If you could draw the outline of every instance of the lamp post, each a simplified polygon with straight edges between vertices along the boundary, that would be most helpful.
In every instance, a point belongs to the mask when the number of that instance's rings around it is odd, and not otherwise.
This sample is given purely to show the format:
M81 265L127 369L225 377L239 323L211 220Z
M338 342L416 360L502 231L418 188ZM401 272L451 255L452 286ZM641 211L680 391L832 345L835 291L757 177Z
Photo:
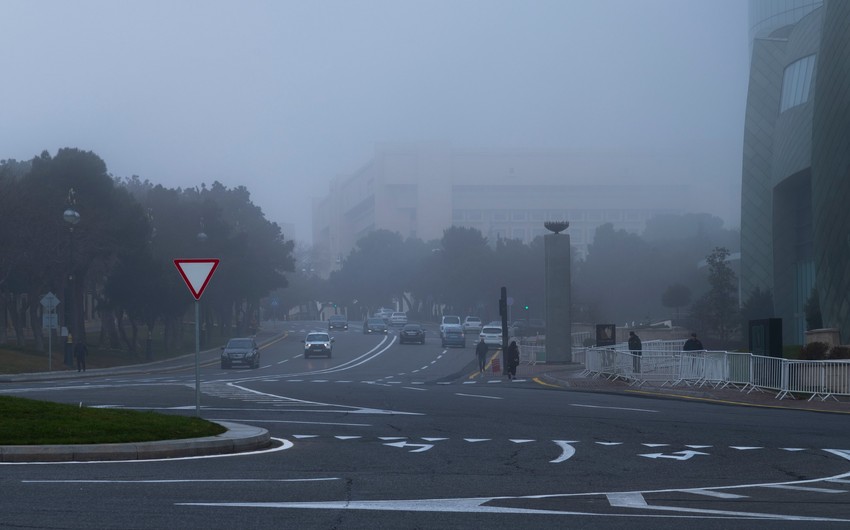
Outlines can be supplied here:
M80 222L80 214L75 210L76 201L75 197L76 193L72 187L68 192L67 201L67 206L63 214L63 219L69 226L68 278L67 278L70 291L70 297L66 293L65 322L68 328L69 337L65 344L72 343L71 348L73 348L72 340L76 335L76 340L81 339L78 335L75 275L73 259L74 255L74 227ZM70 359L66 349L65 360L67 365L73 362L71 357Z

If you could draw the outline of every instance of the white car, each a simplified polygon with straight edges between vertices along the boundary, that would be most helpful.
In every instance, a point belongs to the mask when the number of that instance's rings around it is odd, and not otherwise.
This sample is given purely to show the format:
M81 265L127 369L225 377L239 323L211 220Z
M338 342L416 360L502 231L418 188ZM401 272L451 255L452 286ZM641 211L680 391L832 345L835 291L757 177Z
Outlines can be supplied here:
M482 327L482 320L478 317L472 316L468 316L464 319L463 326L464 332L479 332Z
M409 322L406 313L402 312L393 312L390 317L390 324L394 326L400 326L402 327Z
M479 339L483 339L486 345L502 347L502 331L501 327L487 325L482 328L479 334Z
M445 331L447 326L457 326L461 327L461 318L458 316L444 315L441 320L439 329L441 338L445 335Z

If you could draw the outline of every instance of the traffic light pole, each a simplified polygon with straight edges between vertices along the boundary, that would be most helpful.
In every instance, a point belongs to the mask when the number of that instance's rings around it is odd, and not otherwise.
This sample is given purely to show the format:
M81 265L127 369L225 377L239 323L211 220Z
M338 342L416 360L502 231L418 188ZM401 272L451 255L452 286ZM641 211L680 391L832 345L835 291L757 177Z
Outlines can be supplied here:
M507 354L506 354L508 346L508 312L509 310L507 302L507 294L506 287L502 286L499 301L499 313L501 318L502 338L502 375L507 374Z

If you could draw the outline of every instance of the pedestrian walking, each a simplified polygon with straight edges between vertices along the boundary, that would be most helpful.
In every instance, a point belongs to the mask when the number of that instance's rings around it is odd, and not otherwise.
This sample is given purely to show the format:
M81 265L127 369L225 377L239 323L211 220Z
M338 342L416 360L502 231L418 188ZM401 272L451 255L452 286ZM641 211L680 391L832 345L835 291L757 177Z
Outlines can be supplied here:
M86 372L86 358L88 351L87 346L84 339L77 342L74 348L74 352L77 363L78 372L83 371L81 372Z
M702 343L697 337L697 333L692 333L690 338L684 343L683 347L683 351L700 351L705 349Z
M486 363L486 358L489 348L482 337L476 347L476 354L478 359L479 369L480 373L483 375Z
M628 345L630 352L633 356L633 368L635 373L641 373L641 367L642 345L640 338L634 331L630 331L629 334Z
M517 345L515 340L510 343L508 348L506 361L507 363L508 375L509 379L516 379L516 371L520 361L520 356L519 349Z

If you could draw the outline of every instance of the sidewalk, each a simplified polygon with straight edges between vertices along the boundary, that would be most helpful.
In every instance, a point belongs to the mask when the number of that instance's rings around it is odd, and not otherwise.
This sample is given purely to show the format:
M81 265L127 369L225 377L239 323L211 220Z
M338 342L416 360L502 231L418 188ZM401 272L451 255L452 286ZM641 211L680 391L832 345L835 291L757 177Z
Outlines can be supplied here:
M707 384L702 386L663 386L648 383L641 386L630 386L629 382L622 379L614 380L583 375L584 366L579 364L561 365L536 364L519 366L518 377L532 378L542 383L572 390L591 392L615 393L638 396L655 397L692 400L733 405L850 414L850 402L836 400L832 398L822 401L819 397L807 402L808 396L802 399L776 399L777 392L766 390L742 390L733 387L717 388Z

